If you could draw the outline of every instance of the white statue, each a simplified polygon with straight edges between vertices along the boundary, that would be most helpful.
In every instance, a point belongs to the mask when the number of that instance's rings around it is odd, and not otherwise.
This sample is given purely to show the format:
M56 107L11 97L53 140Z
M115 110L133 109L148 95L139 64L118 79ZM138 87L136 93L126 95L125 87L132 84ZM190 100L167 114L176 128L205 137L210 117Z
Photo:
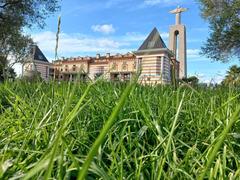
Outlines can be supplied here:
M170 12L170 13L175 14L176 14L176 25L181 24L181 13L187 11L188 9L187 8L183 8L179 6L177 8L171 11Z

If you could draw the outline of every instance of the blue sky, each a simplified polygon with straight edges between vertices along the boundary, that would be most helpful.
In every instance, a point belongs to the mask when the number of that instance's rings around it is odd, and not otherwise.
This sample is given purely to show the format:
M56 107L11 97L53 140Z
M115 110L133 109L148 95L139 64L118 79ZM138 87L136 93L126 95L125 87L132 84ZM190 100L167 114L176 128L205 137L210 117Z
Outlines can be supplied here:
M158 29L167 46L168 46L168 38L169 26L175 24L175 16L169 13L170 10L174 9L179 5L188 8L188 11L182 14L182 24L186 24L187 34L187 55L188 75L196 75L204 82L208 82L212 79L218 83L224 76L226 71L230 65L240 63L236 61L226 64L211 61L211 60L199 55L200 49L209 34L208 24L200 16L199 6L196 0L90 0L63 0L61 3L62 10L46 20L46 26L43 30L35 29L28 31L50 61L54 58L55 39L57 28L57 20L59 15L61 15L62 20L58 57L90 56L94 56L98 53L104 54L108 52L113 53L126 53L133 50L136 50L154 27Z

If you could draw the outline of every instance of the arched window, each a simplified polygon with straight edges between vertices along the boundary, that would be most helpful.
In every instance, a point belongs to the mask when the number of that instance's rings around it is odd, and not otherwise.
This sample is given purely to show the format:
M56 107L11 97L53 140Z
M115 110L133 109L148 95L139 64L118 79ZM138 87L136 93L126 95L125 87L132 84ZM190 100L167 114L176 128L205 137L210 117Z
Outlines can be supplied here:
M179 41L179 32L177 29L174 33L175 43L174 47L175 45L174 50L174 51L176 58L177 59L178 59L178 55Z
M118 66L116 62L114 62L112 66L112 70L117 70L118 68Z

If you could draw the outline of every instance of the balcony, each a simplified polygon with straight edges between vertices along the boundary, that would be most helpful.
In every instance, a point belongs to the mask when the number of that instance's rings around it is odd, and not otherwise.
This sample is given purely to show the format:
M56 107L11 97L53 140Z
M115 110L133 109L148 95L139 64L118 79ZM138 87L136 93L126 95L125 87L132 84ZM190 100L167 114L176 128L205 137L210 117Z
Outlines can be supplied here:
M74 68L66 68L61 72L64 74L80 74L78 73L83 74L87 74L88 72L83 70L86 68L72 67Z

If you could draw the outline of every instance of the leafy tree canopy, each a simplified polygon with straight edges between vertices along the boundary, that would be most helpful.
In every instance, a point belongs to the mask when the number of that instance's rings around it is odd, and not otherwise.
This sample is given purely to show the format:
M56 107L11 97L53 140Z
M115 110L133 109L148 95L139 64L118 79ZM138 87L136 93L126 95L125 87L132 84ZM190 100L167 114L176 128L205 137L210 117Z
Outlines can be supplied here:
M0 0L0 51L1 61L5 61L11 57L12 63L8 62L9 63L1 63L6 66L8 65L10 69L13 64L19 62L23 62L23 61L30 50L31 46L33 42L30 36L23 34L23 28L31 28L34 26L41 28L43 28L45 24L45 19L59 9L58 2L60 0ZM6 68L7 67L1 67Z
M202 17L208 21L210 25L211 33L202 49L202 54L206 55L207 57L217 61L228 62L232 57L236 57L240 59L240 4L240 0L199 0L201 8L202 13Z
M186 83L192 84L193 85L197 85L199 81L199 79L195 76L191 76L187 78L182 78L182 81Z

